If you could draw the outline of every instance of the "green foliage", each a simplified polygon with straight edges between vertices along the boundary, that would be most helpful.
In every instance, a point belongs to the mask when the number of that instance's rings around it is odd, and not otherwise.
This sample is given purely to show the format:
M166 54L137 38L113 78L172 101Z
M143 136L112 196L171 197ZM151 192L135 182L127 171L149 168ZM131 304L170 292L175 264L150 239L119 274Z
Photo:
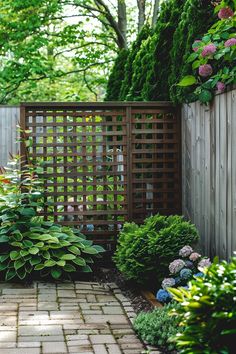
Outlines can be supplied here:
M184 5L182 14L173 37L173 46L171 50L171 64L169 77L170 97L174 102L180 102L184 100L186 94L189 90L184 89L175 85L184 76L191 72L191 64L186 60L192 51L192 45L195 39L199 39L210 27L215 19L214 12L214 8L211 0L187 0Z
M180 317L175 315L170 312L177 309L181 306L175 303L171 303L161 308L157 308L150 312L141 312L136 318L134 322L134 327L140 338L144 341L151 345L162 347L166 349L171 350L175 349L175 343L169 340L170 338L177 334L180 329L179 327Z
M168 0L163 2L160 13L154 33L155 45L152 54L151 63L146 74L146 82L142 89L142 97L146 100L169 100L169 87L168 78L170 73L171 61L171 49L173 45L173 36L178 25L185 1L183 0Z
M195 52L190 55L187 59L187 65L190 66L188 72L194 75L196 84L189 82L188 86L191 86L191 90L185 91L186 100L189 100L193 97L200 100L201 102L206 103L212 100L213 96L216 91L223 92L227 85L236 83L236 35L235 31L236 23L236 15L235 15L227 19L218 20L208 31L202 38L195 49ZM215 51L209 54L205 54L206 47L209 45L215 47ZM206 65L211 68L210 72L204 75L201 73L201 69ZM228 3L223 2L215 9L217 11ZM233 40L235 44L226 44ZM188 97L187 92L193 93ZM236 3L232 9L236 10ZM182 86L181 81L178 86ZM185 80L185 76L184 78L181 80Z
M181 318L181 325L185 328L184 332L176 337L177 342L177 346L182 354L195 353L203 353L207 354L220 353L235 353L236 322L236 304L235 300L236 288L236 258L234 257L229 264L225 261L218 263L217 259L212 266L206 270L204 278L200 277L190 283L190 287L189 292L182 288L178 289L169 289L175 299L182 304L176 311Z
M2 272L6 280L10 280L14 278L25 279L35 272L40 272L40 276L50 276L55 279L68 277L68 274L75 271L88 272L92 271L89 264L93 262L93 256L98 257L104 250L101 246L95 245L77 230L57 225L52 222L44 221L41 217L37 217L37 212L41 209L43 193L42 188L42 182L37 174L42 170L31 165L26 167L21 171L17 169L18 161L12 161L11 168L5 169L0 177L0 242L1 246L0 257L0 272Z
M142 29L133 43L128 55L127 60L125 66L124 74L124 78L120 89L119 98L121 101L126 100L129 93L130 88L132 84L132 79L134 68L134 63L136 56L140 49L143 41L147 39L152 32L152 29L147 25L145 25Z
M128 279L133 280L140 284L155 284L160 283L165 275L168 274L168 264L177 257L180 248L187 244L191 245L197 242L199 237L196 228L188 222L184 221L182 217L178 216L166 216L156 215L146 219L143 225L139 226L133 223L126 223L118 238L118 243L114 258L116 264L118 268L124 275Z
M105 99L107 101L115 101L119 100L119 94L121 89L122 81L124 77L124 69L127 59L129 52L124 49L119 52L119 53L116 59L110 75L109 78L107 87L107 91Z

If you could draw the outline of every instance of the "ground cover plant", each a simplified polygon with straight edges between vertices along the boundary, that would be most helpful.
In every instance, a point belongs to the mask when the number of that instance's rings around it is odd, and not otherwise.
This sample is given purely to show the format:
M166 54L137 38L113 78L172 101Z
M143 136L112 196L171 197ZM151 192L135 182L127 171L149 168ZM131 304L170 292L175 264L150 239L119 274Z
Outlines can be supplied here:
M167 303L172 300L172 296L170 292L169 293L169 288L182 287L188 288L188 282L198 276L203 276L202 269L211 265L210 258L202 257L199 253L194 251L190 246L187 245L181 248L179 252L178 259L176 259L169 264L169 277L164 278L161 284L162 288L157 291L157 300L163 303Z
M119 235L118 240L117 249L114 256L114 260L118 268L128 280L132 280L141 285L151 285L158 286L168 272L169 263L175 259L178 255L180 248L187 244L192 245L198 242L199 236L195 226L185 220L180 216L162 216L158 214L146 219L143 225L138 225L134 223L126 223Z
M174 336L183 328L179 329L180 316L172 314L172 310L176 310L181 306L175 302L171 302L173 303L168 304L161 308L156 308L150 312L143 312L139 313L134 322L134 327L137 333L142 340L149 344L170 350L170 351L175 349L175 342L170 340Z
M176 312L181 318L180 326L184 327L184 331L176 335L177 346L181 353L185 354L192 353L204 353L208 354L217 353L235 353L236 323L236 256L228 264L225 260L219 263L216 259L213 264L208 268L204 270L204 277L199 277L190 282L190 286L188 290L182 288L176 289L169 289L174 298L182 305L176 309Z
M0 242L1 246L0 257L0 271L7 281L17 277L22 280L39 273L40 277L47 276L57 279L68 277L70 273L78 271L83 272L92 272L90 265L93 261L93 257L98 257L104 250L100 245L93 245L92 241L88 240L82 235L78 229L74 229L55 224L52 222L44 221L42 217L36 216L42 205L43 190L42 181L37 174L42 170L33 166L27 166L21 170L17 169L18 160L12 162L11 168L2 170L0 177Z

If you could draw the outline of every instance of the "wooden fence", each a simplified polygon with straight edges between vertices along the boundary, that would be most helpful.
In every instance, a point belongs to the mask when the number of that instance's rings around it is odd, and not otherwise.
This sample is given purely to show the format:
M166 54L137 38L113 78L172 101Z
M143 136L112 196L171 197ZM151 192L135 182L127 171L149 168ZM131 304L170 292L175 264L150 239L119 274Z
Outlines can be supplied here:
M182 181L183 191L183 211L185 215L195 223L201 234L202 245L205 253L211 256L219 255L221 258L228 259L236 249L236 143L236 89L216 96L214 102L211 106L201 105L198 102L183 106L182 117L182 173L183 177Z
M0 106L0 166L5 166L9 160L9 153L16 154L19 152L19 145L16 141L18 137L17 126L20 119L20 106Z
M181 212L180 152L181 148L180 137L180 117L178 110L169 103L131 103L38 103L22 104L21 109L21 125L27 129L31 130L32 146L29 152L32 159L43 164L44 170L46 195L43 215L48 218L53 215L54 221L67 225L73 225L80 226L82 232L92 237L98 242L106 243L114 240L123 223L128 220L140 223L148 216L159 212L165 214L175 214Z

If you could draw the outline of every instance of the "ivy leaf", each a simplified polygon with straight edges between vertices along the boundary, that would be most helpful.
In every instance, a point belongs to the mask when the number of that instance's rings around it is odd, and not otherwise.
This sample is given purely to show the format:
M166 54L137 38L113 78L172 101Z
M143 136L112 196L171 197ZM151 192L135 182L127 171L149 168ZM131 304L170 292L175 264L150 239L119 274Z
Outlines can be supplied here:
M87 265L81 268L82 273L83 272L88 273L92 272L92 270L90 266Z
M39 248L35 247L33 247L29 249L29 253L34 255L38 253L39 252Z
M200 94L199 95L199 99L201 102L206 103L210 101L211 101L212 97L213 97L211 92L208 90L202 90Z
M12 251L11 250L10 255L11 260L16 260L21 257L20 252L16 251Z
M81 257L77 257L77 258L72 260L74 263L80 266L85 266L86 265L86 261L82 258Z
M12 269L9 269L6 274L5 279L6 280L8 281L12 279L16 276L16 271Z
M24 266L26 262L24 259L18 259L20 260L16 260L14 263L14 267L16 271L17 270Z
M75 272L76 270L76 269L73 265L69 264L66 264L63 269L67 272Z
M77 257L75 255L69 254L64 254L61 258L61 260L73 260Z
M54 279L58 279L60 278L62 274L62 270L59 268L54 268L52 269L51 270L51 274Z

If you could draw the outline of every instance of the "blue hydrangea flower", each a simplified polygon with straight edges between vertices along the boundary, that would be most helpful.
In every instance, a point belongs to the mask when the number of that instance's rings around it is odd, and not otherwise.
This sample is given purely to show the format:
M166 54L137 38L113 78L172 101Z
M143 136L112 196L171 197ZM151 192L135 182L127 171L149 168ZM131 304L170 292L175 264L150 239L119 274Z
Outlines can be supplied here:
M204 275L204 273L200 272L197 273L193 275L196 277L203 277Z
M175 283L176 285L180 285L181 283L181 278L179 276L175 278Z
M94 225L92 224L88 224L87 227L87 231L91 232L94 231Z
M168 291L161 289L159 289L157 293L156 297L159 302L167 303L171 300L172 296L171 295Z
M187 280L191 278L192 276L192 272L191 270L187 268L183 268L180 272L180 278L184 280Z
M188 261L185 261L186 266L191 269L194 267L194 266L193 262L186 260Z

